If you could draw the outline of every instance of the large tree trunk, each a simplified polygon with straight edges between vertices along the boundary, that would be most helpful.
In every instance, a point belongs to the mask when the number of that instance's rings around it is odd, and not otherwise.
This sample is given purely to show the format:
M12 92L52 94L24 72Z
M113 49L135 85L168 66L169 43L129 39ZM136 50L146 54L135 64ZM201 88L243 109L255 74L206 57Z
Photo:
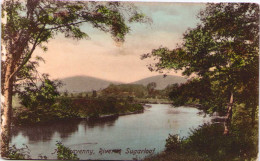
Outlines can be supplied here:
M12 103L13 85L13 78L9 78L13 71L13 63L8 61L7 63L5 77L5 81L3 85L4 91L3 89L4 102L2 103L1 114L1 138L0 136L1 142L1 156L4 158L6 158L8 154L10 137L10 127L11 123L12 107Z
M254 127L255 125L256 109L256 106L258 105L253 104L253 106L251 107L253 107L251 115L251 126Z
M224 135L229 135L230 131L231 121L232 117L232 113L233 99L233 93L231 93L230 100L230 101L227 106L227 112L224 124Z

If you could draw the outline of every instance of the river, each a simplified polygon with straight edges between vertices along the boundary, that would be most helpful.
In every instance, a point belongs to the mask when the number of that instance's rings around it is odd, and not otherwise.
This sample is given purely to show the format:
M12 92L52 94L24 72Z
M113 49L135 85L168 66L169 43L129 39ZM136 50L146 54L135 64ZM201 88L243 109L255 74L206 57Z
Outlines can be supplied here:
M191 128L197 128L198 126L211 121L211 117L203 115L197 108L183 107L174 108L170 105L164 104L151 104L150 108L146 107L144 113L121 116L104 120L94 121L77 120L57 122L50 124L33 126L19 127L13 127L12 133L11 144L15 144L18 148L25 144L28 146L31 151L30 154L33 159L37 159L39 154L45 155L50 159L56 159L55 147L56 141L61 141L63 144L76 152L80 159L120 160L131 160L134 158L141 159L148 155L158 153L164 150L165 141L170 134L178 134L182 137L188 136Z

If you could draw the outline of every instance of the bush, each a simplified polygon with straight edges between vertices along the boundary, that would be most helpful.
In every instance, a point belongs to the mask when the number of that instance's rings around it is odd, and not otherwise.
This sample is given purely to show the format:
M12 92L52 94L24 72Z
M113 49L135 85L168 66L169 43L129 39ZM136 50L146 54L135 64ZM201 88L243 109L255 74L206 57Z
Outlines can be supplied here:
M87 118L85 117L97 118L102 115L113 114L119 114L123 113L134 112L143 110L143 106L137 103L131 102L126 98L118 98L110 96L106 97L86 98L71 98L62 96L55 98L55 103L47 107L44 105L39 105L33 108L19 107L14 110L14 115L13 119L15 124L20 124L18 125L24 124L45 123L53 121L74 118Z
M160 160L164 161L169 160L206 160L215 161L246 160L255 160L257 156L258 152L258 138L257 127L253 128L248 126L233 126L231 135L226 136L222 134L224 129L222 124L203 124L199 128L191 130L190 136L186 138L182 138L180 139L178 135L171 135L166 139L165 152L160 154L146 159L147 160ZM194 156L194 158L191 157Z
M58 99L57 99L55 104L51 107L52 113L55 114L55 118L61 119L68 118L77 118L79 115L79 111L73 104L72 100L70 98L66 97L62 97Z
M60 160L79 160L79 159L76 154L72 152L70 148L64 146L61 142L57 142L56 147L57 145L57 159Z
M24 147L22 148L16 148L16 146L14 145L10 147L9 146L8 159L17 160L24 160L31 159L30 152L30 151L27 145L23 144ZM67 147L64 146L61 142L57 142L56 144L57 148L57 159L60 160L79 160L79 159L75 153L73 153L71 149ZM47 156L40 154L38 155L38 159L44 159L44 160L48 159Z
M253 120L250 109L249 111L244 104L235 104L233 114L232 120L231 133L227 136L223 135L224 128L222 123L220 124L206 124L202 125L195 129L191 130L189 137L180 139L179 140L178 135L169 135L166 141L166 148L165 152L155 156L145 159L148 160L164 161L171 160L201 160L220 161L243 160L249 161L256 160L258 153L258 116ZM194 156L194 159L191 157Z
M186 139L185 144L187 149L194 151L201 155L206 156L211 160L251 160L257 156L257 152L258 147L254 146L256 140L253 140L251 136L246 135L244 129L236 127L232 127L232 133L227 136L223 135L224 128L222 124L204 124L198 128L191 131L191 135ZM254 134L250 131L254 130L247 127L247 133Z
M10 147L9 146L8 158L14 160L30 159L31 159L30 155L30 151L27 145L23 144L24 147L22 148L16 148L16 146L14 145Z
M30 155L30 150L27 145L23 144L23 147L21 148L17 148L15 147L17 146L13 145L10 147L9 148L8 154L7 158L13 160L25 160L32 159ZM38 159L46 160L48 159L47 156L40 154L38 155Z
M182 150L183 144L183 139L180 139L179 135L176 134L174 135L169 134L169 136L166 140L166 146L165 144L166 151L175 151L177 152Z

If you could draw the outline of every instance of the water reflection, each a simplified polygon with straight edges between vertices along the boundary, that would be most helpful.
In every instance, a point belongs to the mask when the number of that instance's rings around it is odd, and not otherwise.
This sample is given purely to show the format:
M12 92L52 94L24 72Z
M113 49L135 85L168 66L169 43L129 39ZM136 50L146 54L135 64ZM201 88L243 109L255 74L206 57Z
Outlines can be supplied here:
M164 150L166 140L169 134L178 134L182 137L185 137L189 135L190 128L195 128L202 124L210 121L211 119L200 114L198 109L185 107L173 108L168 105L156 104L145 110L145 113L128 115L118 117L118 116L100 119L101 120L74 120L51 123L51 124L29 126L17 127L13 127L11 144L15 144L17 146L24 144L28 145L31 150L31 155L33 159L37 159L39 153L46 155L50 159L56 159L56 155L51 153L55 152L56 145L56 141L61 141L66 146L76 150L94 150L95 154L92 155L88 154L80 154L77 156L81 159L99 159L108 160L106 159L132 160L134 156L131 154L126 154L126 148L135 149L155 149L155 153L158 153ZM108 154L100 155L99 152L100 148L105 149L122 149L122 154ZM143 158L147 155L140 155L139 158Z
M72 135L73 133L78 132L79 126L80 125L84 127L86 132L88 128L93 128L98 126L101 129L107 126L114 126L115 121L118 119L118 116L112 116L114 117L110 117L97 120L91 120L87 121L78 119L72 120L67 120L50 123L42 124L38 125L22 126L16 126L12 128L12 138L16 137L20 134L20 132L23 137L27 137L30 141L40 141L45 142L51 140L55 133L58 133L61 139L65 139Z
M98 127L104 128L106 126L114 126L115 122L118 118L118 116L114 116L110 117L100 119L96 120L83 121L85 122L84 125L90 128L94 128L96 126L100 126Z
M37 125L23 126L16 126L12 128L12 138L18 136L20 132L24 137L28 137L29 141L42 141L44 142L49 140L53 137L56 132L59 133L61 138L66 138L78 130L78 126L80 122L80 120L69 120L71 121L65 120L67 121L61 121L50 123Z

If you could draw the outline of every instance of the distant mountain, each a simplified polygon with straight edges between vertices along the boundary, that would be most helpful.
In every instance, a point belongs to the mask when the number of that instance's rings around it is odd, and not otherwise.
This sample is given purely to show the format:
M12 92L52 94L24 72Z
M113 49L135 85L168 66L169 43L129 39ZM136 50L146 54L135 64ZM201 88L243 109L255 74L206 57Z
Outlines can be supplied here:
M73 76L75 77L70 77L62 79L61 80L64 84L65 85L60 88L61 93L62 92L66 91L66 90L71 93L88 92L94 90L98 90L103 89L107 87L111 84L123 84L119 82L105 80L88 76Z
M183 83L187 81L188 80L183 77L178 76L168 75L164 78L163 75L156 75L158 76L154 76L142 79L131 83L132 84L141 84L145 86L150 83L153 82L155 82L157 85L156 89L163 89L169 85L171 84L178 83Z
M66 90L71 93L88 92L94 90L98 90L103 89L107 87L111 84L115 84L116 85L120 84L124 84L124 83L113 81L105 80L88 76L73 76L75 77L70 77L62 79L61 80L63 83L65 85L60 88L61 93L62 92L66 91ZM146 78L130 83L128 84L137 84L146 85L151 82L155 82L157 85L156 89L164 89L167 85L177 83L181 83L186 82L186 79L182 77L169 75L166 77L164 79L162 75L157 75L159 76L154 76Z

